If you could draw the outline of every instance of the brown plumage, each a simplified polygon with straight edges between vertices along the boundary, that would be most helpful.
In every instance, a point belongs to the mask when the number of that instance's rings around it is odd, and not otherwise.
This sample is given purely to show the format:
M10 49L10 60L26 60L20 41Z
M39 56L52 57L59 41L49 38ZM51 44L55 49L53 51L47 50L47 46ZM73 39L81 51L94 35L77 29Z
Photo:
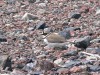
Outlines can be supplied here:
M46 40L47 38L48 42L53 43L64 43L65 42L65 38L61 36L57 33L52 33L48 36L47 36Z

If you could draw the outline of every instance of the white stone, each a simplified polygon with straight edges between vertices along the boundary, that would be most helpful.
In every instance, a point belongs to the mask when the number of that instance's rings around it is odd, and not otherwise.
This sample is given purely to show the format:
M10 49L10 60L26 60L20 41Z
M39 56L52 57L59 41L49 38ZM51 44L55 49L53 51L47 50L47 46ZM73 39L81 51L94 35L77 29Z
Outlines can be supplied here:
M29 21L36 19L37 17L30 13L26 13L22 16L22 20Z
M11 75L9 74L0 74L1 75Z
M40 15L45 13L45 10L43 9L39 9L37 12L38 15Z
M96 12L96 15L100 14L100 10L99 8Z
M41 7L46 7L46 4L44 3L39 3L38 6Z
M92 56L87 56L86 60L93 61L97 60L97 58Z
M54 61L54 63L58 65L60 65L62 62L62 58L60 58Z

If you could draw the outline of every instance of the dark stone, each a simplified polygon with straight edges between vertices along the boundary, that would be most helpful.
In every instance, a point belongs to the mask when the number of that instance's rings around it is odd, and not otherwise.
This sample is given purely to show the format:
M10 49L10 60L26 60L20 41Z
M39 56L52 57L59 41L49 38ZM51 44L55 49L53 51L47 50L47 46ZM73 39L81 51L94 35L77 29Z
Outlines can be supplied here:
M76 56L78 53L78 51L72 50L64 54L64 56Z
M5 38L0 38L0 42L7 42L7 39Z
M82 13L88 13L89 12L89 8L85 9L86 10Z
M74 31L78 30L82 30L79 28L74 28Z
M43 29L47 27L45 22L44 21L40 21L36 26L35 28L38 29Z
M37 1L35 0L29 0L29 3L33 3Z
M67 39L69 39L71 36L69 30L68 32L64 31L60 31L59 34L63 37Z
M39 74L32 74L35 75L41 75Z
M69 28L65 28L61 31L59 31L59 34L67 39L69 39L71 36L70 31L72 31L76 28L72 27L67 27Z
M81 14L80 14L76 13L78 14L73 14L71 17L71 18L78 19L81 17Z
M29 39L25 36L22 37L22 38L24 41L28 41Z
M91 61L85 60L83 60L81 61L83 65L84 65L88 64L93 65L93 62Z
M55 47L52 49L57 50L65 50L69 47L63 46L57 46L59 47Z
M80 59L82 59L86 58L86 55L82 54L84 53L80 53L78 54Z
M100 48L96 49L95 48L96 53L100 55Z
M7 42L7 38L6 40L5 36L0 35L0 42Z
M56 68L52 68L51 71L56 71L60 69L58 68L57 66Z
M0 31L0 35L3 35L5 32L1 30Z
M87 36L86 37L77 39L74 43L76 47L80 48L85 49L90 45L90 42L91 38Z
M24 65L22 64L17 64L16 68L21 69L23 69Z
M79 56L77 55L76 56L72 56L71 55L70 60L75 60L79 58Z
M7 4L15 4L16 0L5 0Z
M18 39L16 38L11 39L14 41L15 41Z
M28 63L32 63L33 62L32 59L28 59L27 62Z
M3 66L3 70L5 70L8 66L8 70L11 71L12 71L12 66L11 57L9 55L5 61L4 60Z

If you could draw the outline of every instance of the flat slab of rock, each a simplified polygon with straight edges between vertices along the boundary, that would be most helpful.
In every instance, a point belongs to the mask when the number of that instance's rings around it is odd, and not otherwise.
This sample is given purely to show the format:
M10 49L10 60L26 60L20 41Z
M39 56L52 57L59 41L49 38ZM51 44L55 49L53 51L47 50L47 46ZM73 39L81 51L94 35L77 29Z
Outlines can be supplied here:
M38 17L33 15L34 14L29 13L25 13L22 17L22 21L23 20L27 21L34 20L38 19Z

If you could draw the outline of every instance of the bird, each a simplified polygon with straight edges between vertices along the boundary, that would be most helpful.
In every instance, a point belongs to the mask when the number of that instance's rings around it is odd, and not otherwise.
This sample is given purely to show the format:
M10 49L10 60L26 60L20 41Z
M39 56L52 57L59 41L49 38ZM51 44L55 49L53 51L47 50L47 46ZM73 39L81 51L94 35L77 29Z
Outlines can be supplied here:
M58 48L63 49L67 48L66 44L65 43L66 39L58 34L59 33L53 32L55 33L52 33L46 36L48 37L44 38L44 43L48 45L46 46L49 48L56 48L60 47Z

